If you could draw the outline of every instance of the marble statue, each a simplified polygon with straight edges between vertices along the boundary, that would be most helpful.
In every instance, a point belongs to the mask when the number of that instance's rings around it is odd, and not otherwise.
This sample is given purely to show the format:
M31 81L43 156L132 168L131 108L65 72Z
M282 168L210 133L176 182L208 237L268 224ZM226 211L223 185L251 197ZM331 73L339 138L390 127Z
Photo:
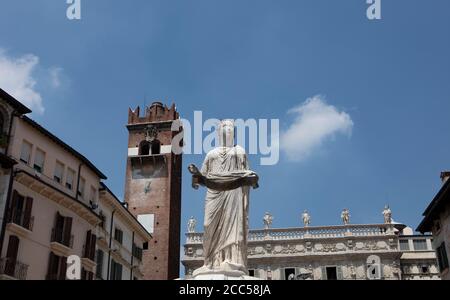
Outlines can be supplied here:
M384 209L382 213L384 217L384 223L387 224L391 224L392 222L392 212L390 208L389 209L389 205L385 205Z
M203 251L204 255L204 265L193 272L193 277L204 275L211 276L215 274L230 276L234 278L248 274L247 265L247 245L248 223L249 197L250 187L258 188L258 175L249 169L249 163L244 149L234 143L234 120L222 120L218 127L218 134L219 146L207 153L200 172L196 166L191 164L188 168L192 175L192 185L196 190L201 185L207 187L205 206Z
M302 218L304 225L304 227L308 227L310 225L311 219L311 218L307 210L304 210L303 215L302 213Z
M343 222L344 225L348 225L350 221L350 214L348 209L346 208L342 211L341 216L341 218Z
M268 212L266 212L263 219L264 224L264 228L267 229L269 229L273 221L273 216Z
M188 233L195 233L195 228L197 223L196 219L192 216L191 217L188 221Z

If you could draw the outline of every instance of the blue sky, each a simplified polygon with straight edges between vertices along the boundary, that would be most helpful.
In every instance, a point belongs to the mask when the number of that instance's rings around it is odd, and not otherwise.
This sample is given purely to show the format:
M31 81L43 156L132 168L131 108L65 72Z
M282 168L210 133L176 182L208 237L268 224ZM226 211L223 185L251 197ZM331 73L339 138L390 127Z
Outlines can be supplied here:
M300 214L305 208L311 212L313 225L339 224L342 207L350 208L352 223L382 222L381 208L389 202L395 220L416 227L426 206L440 187L439 171L450 168L450 124L448 120L450 108L450 2L446 0L422 1L382 1L382 21L368 21L365 0L284 0L280 1L170 0L159 1L147 0L82 0L82 20L70 22L66 17L66 3L62 0L0 0L0 65L18 69L18 76L0 76L0 82L18 89L19 99L33 108L33 118L91 159L108 177L107 185L121 198L123 194L127 144L127 108L158 100L170 104L175 101L183 118L192 119L194 110L202 110L205 118L279 118L282 132L288 131L302 116L287 112L296 107L304 108L306 99L319 95L323 105L351 121L321 137L306 157L296 162L282 150L279 164L272 166L259 166L259 156L251 156L252 167L260 176L260 188L251 193L250 222L252 228L261 228L264 211L274 214L274 227L300 226ZM192 191L186 167L189 163L201 164L204 155L185 155L183 176L182 231L190 215L202 220L204 190Z

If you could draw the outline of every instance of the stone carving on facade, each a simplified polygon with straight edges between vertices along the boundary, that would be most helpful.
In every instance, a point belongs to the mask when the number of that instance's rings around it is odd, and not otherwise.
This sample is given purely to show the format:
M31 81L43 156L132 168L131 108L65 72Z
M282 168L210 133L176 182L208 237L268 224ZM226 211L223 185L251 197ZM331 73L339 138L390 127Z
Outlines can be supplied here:
M346 248L344 244L342 243L319 243L315 244L314 248L316 252L326 252L324 253L331 252L337 252L346 251Z
M197 222L196 220L192 215L188 221L188 233L195 233L196 230L195 229Z
M304 210L303 214L302 215L302 219L304 226L304 227L308 227L309 226L311 222L311 218L307 210Z
M145 139L147 142L151 142L155 140L157 136L158 132L157 128L154 126L150 125L146 127L145 138Z
M248 250L248 255L252 255L250 256L257 255L265 255L266 253L266 252L263 247L259 246L255 247L250 247Z
M341 214L341 218L344 225L348 225L350 222L350 216L349 209L345 208L345 210L344 208Z
M392 212L390 208L389 209L389 205L385 205L384 209L382 213L384 217L384 223L387 224L391 224L392 222Z
M271 227L273 220L273 216L268 212L266 212L263 218L264 227L265 229L269 229Z
M268 244L265 244L264 249L265 249L267 253L271 253L272 251L272 245L270 243L266 243Z
M313 247L313 246L312 242L308 241L305 243L307 251L311 251Z
M273 252L273 254L293 254L303 252L305 252L298 249L296 245L291 245L287 244L289 245L282 245L284 246L278 245L276 246Z

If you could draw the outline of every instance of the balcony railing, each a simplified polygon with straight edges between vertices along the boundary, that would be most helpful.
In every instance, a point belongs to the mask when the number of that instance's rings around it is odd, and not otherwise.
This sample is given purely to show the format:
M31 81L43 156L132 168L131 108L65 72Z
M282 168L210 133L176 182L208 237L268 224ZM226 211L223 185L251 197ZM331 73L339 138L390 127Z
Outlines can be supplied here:
M65 232L60 228L53 228L52 231L51 238L51 242L55 242L63 245L67 247L72 248L73 246L74 234L70 235L70 237L66 237Z
M27 276L28 267L29 266L25 264L13 259L9 258L3 258L1 259L0 260L0 275L6 275L14 278L20 280L25 280Z
M250 230L248 236L248 242L263 241L268 239L273 240L290 240L310 238L337 238L351 236L384 236L393 234L393 225L389 224L366 224L362 225L339 225L331 226L309 227L290 228L270 229ZM203 243L203 233L186 233L186 243L190 244Z
M34 221L34 216L31 216L23 212L16 210L12 210L9 217L8 223L13 223L22 227L30 231L34 230L33 229Z

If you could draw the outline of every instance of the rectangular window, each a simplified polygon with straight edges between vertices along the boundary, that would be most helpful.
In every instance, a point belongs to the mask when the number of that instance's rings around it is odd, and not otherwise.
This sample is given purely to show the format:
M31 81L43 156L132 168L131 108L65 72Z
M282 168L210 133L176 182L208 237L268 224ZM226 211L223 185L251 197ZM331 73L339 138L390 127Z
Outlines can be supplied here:
M97 195L96 190L92 185L90 191L89 200L91 205L95 205L97 202L97 197L96 199Z
M110 276L110 280L122 280L122 265L118 263L117 263L113 260L111 260L111 267Z
M73 239L72 230L72 218L70 217L65 217L60 214L58 211L56 217L55 222L55 226L52 231L51 242L56 242L64 245L70 248L72 248Z
M44 172L43 171L45 158L45 152L38 148L36 151L34 165L34 169L40 173Z
M59 183L61 183L63 178L64 168L64 164L58 161L56 161L56 163L54 173L54 180Z
M255 275L255 270L251 269L248 270L249 276L254 277Z
M121 245L123 242L123 231L119 230L121 229L115 228L115 230L114 239L120 243Z
M33 198L29 197L25 197L21 195L15 190L13 192L10 209L7 212L7 222L11 222L18 225L31 231L33 224L32 210L33 204Z
M67 264L67 258L65 257L56 255L52 252L50 252L48 267L47 276L47 280L65 280L66 278Z
M326 272L327 280L336 280L338 279L337 272L337 268L335 267L326 267Z
M413 242L414 250L418 251L422 251L427 250L427 244L425 239L414 239Z
M445 244L443 241L439 247L437 247L436 251L439 267L441 273L446 269L449 267L448 257L447 256Z
M96 277L99 279L103 279L102 275L103 273L103 264L104 252L101 250L97 250L96 261L97 264L96 269Z
M285 268L284 271L284 276L285 280L295 280L295 275L296 277L295 270L296 272L295 268Z
M82 198L84 198L85 183L86 183L84 178L80 177L79 185L78 190L78 195Z
M400 250L403 251L407 251L411 250L409 248L409 240L400 240L399 242Z
M5 274L10 276L15 277L16 262L18 253L19 243L19 239L17 236L11 235L9 238L8 248L7 249L5 271L4 269Z
M134 257L140 260L142 260L143 249L139 247L134 243L133 242L132 249L132 253Z
M65 183L66 188L70 189L71 191L73 188L73 184L75 176L75 171L69 168L68 169L66 179L66 185Z
M24 140L22 143L21 153L20 158L21 161L27 164L29 164L31 157L32 145L26 141Z
M106 216L104 215L102 211L101 211L99 215L101 222L99 224L100 228L105 229Z

